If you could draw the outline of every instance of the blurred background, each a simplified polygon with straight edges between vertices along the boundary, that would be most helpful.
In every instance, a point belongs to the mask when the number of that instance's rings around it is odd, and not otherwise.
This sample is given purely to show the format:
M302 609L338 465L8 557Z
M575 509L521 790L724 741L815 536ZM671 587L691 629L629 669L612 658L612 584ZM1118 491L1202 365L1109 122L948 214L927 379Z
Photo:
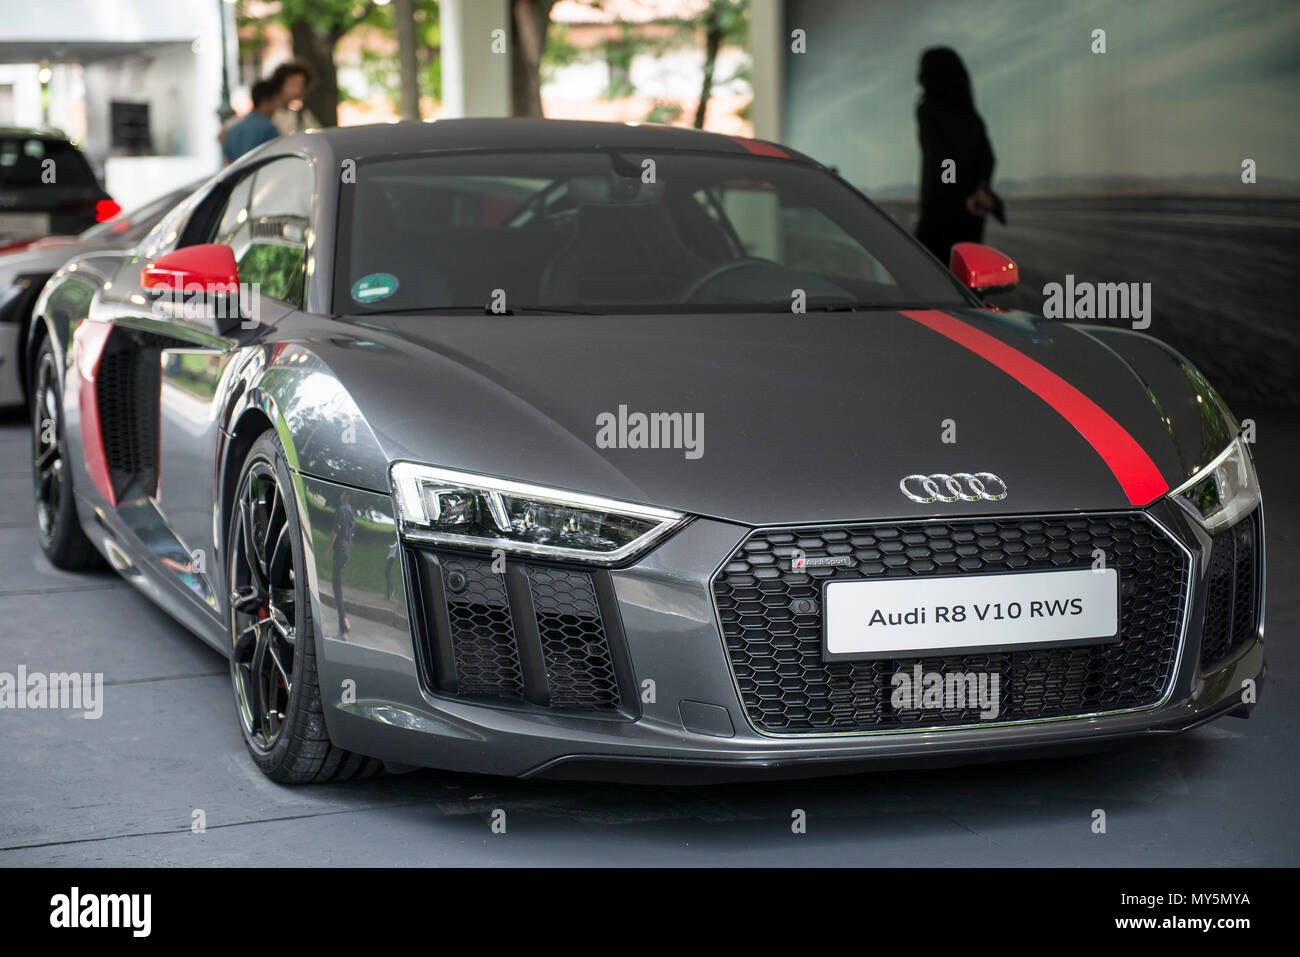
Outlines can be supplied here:
M1288 0L1078 0L1067 4L1021 0L427 0L0 0L0 126L61 129L79 146L113 198L128 210L221 167L218 133L231 116L249 111L251 85L291 58L307 62L317 77L301 102L320 125L518 115L675 124L781 141L833 167L912 229L920 164L915 117L918 57L927 46L950 45L964 57L997 161L992 185L1006 202L1008 225L989 224L984 241L1017 259L1022 285L996 303L1041 312L1044 284L1063 280L1152 283L1152 333L1179 348L1211 378L1242 417L1256 406L1300 405L1300 322L1296 291L1300 207L1300 5ZM1253 161L1254 182L1242 182L1245 161Z

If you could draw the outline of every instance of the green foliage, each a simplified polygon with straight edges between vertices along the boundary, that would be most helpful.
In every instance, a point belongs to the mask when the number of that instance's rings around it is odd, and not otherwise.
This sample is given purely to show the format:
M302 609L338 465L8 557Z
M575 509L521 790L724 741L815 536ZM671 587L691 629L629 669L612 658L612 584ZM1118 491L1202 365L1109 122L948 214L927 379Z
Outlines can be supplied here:
M716 17L716 21L721 30L724 45L742 45L748 42L749 10L749 0L713 0L701 19L706 21L711 17Z
M246 0L241 0L236 9L237 21L241 27L254 26L260 29L258 39L251 41L241 41L245 46L259 44L267 19L275 19L290 28L296 20L306 20L320 31L342 35L355 26L363 25L384 33L395 41L396 36L394 4L377 5L371 0L280 0L278 9L264 19L248 14ZM415 0L419 94L441 100L442 82L440 59L440 25L438 0ZM362 47L359 66L366 80L367 90L347 90L340 84L339 101L361 102L376 88L381 90L397 111L400 101L400 77L396 45L390 53L381 53Z
M633 31L627 23L622 23L620 39L606 44L604 54L608 69L608 82L602 96L607 99L618 99L635 94L635 87L630 78L630 70L631 64L639 49L633 38Z
M712 27L720 32L722 47L742 46L748 41L750 0L712 0L697 16L660 21L673 28L662 35L624 23L619 39L601 49L583 51L570 42L566 25L550 23L541 64L542 81L549 80L559 68L586 60L603 59L610 65L610 82L601 95L616 99L636 92L627 72L635 56L658 56L671 50L699 46L703 32ZM360 23L396 36L393 4L377 5L371 0L280 0L278 8L271 16L288 26L299 20L311 23L317 31L339 37ZM440 101L442 96L438 0L415 0L420 94ZM396 47L389 55L362 49L360 66L370 88L382 89L396 110L400 101L400 82ZM673 122L680 118L682 110L660 102L647 114L647 122ZM750 79L747 63L728 77L714 77L714 87ZM240 26L265 22L249 14L247 0L240 0L235 10ZM359 91L346 92L340 89L340 99L360 100L364 94ZM604 9L604 0L579 0L594 9Z
M431 96L435 100L442 100L442 63L438 56L442 48L442 32L438 19L438 0L416 0L415 18L416 42L416 61L419 66L420 96ZM380 88L396 113L402 103L402 79L400 75L396 48L390 53L378 53L362 47L360 67L369 88ZM395 37L396 29L390 13L387 22L377 22L373 25ZM361 96L353 95L343 96L341 91L338 99L362 100ZM390 4L380 10L388 10L394 6Z
M247 276L248 280L260 283L262 293L270 298L288 301L301 301L304 280L303 249L297 246L266 242L256 242L248 248L239 264L241 278Z
M551 24L547 36L547 44L544 51L541 66L543 83L549 81L557 69L580 62L584 59L583 52L569 41L567 24Z
M341 36L357 23L374 17L385 7L378 7L370 0L280 0L277 17L287 26L299 21L311 22L319 31Z
M417 42L418 87L420 96L428 96L441 101L442 81L440 58L440 27L438 0L415 0L415 15ZM395 45L391 53L380 53L362 47L360 55L360 66L370 89L378 88L382 90L395 111L400 110L401 88L398 52ZM392 3L377 8L366 20L367 25L383 31L396 40L396 28ZM345 97L341 93L340 98L359 102L364 96L351 94Z
M610 81L601 96L607 100L633 95L636 90L628 75L631 63L638 56L658 57L670 51L699 46L704 32L713 22L721 35L721 47L744 46L748 41L750 0L713 0L696 17L661 20L658 25L671 27L668 31L642 29L639 25L623 23L619 39L599 48L580 50L569 43L565 25L551 24L543 64L544 77L556 67L583 61L604 60L609 67ZM657 103L647 116L647 122L674 122L683 112L666 103ZM746 63L729 76L713 78L714 88L739 80L748 83L749 67ZM602 0L586 0L586 5L595 9L604 9Z
M671 124L679 120L683 112L681 105L669 102L657 101L647 114L644 121L648 123Z

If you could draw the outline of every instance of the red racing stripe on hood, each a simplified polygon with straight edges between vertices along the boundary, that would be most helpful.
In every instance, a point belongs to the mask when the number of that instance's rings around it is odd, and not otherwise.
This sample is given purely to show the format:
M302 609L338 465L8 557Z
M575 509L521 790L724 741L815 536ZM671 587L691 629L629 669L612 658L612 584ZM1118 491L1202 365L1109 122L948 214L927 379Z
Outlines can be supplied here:
M980 356L1020 383L1049 405L1075 428L1103 459L1121 485L1131 504L1138 506L1147 505L1167 492L1170 488L1156 465L1131 435L1095 402L1043 365L1004 342L958 318L937 310L915 310L901 313Z

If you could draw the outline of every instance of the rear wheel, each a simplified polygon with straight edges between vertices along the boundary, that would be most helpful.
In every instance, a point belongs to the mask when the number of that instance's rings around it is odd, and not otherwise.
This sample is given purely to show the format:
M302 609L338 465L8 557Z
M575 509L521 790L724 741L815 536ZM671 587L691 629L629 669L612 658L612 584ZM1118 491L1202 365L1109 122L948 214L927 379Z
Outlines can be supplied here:
M78 570L101 565L102 559L85 534L77 517L62 418L61 394L54 351L47 337L42 342L33 367L31 409L33 486L39 542L42 550L51 563L60 568Z
M227 540L232 682L238 718L244 741L255 763L270 779L283 783L312 783L368 776L378 771L381 762L334 747L326 729L316 666L315 633L308 600L302 540L288 467L273 432L266 432L253 443L246 456L236 488Z

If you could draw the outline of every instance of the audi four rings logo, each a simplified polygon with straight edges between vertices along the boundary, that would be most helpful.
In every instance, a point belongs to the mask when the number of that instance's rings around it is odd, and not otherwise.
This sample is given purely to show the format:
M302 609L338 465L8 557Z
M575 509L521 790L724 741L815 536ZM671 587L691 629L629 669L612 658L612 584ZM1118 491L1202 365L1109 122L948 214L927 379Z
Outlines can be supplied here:
M907 476L900 481L899 487L908 498L916 502L926 504L938 501L949 503L959 501L1000 501L1008 495L1007 485L997 476L987 472L975 473L933 474L928 476L917 474Z

